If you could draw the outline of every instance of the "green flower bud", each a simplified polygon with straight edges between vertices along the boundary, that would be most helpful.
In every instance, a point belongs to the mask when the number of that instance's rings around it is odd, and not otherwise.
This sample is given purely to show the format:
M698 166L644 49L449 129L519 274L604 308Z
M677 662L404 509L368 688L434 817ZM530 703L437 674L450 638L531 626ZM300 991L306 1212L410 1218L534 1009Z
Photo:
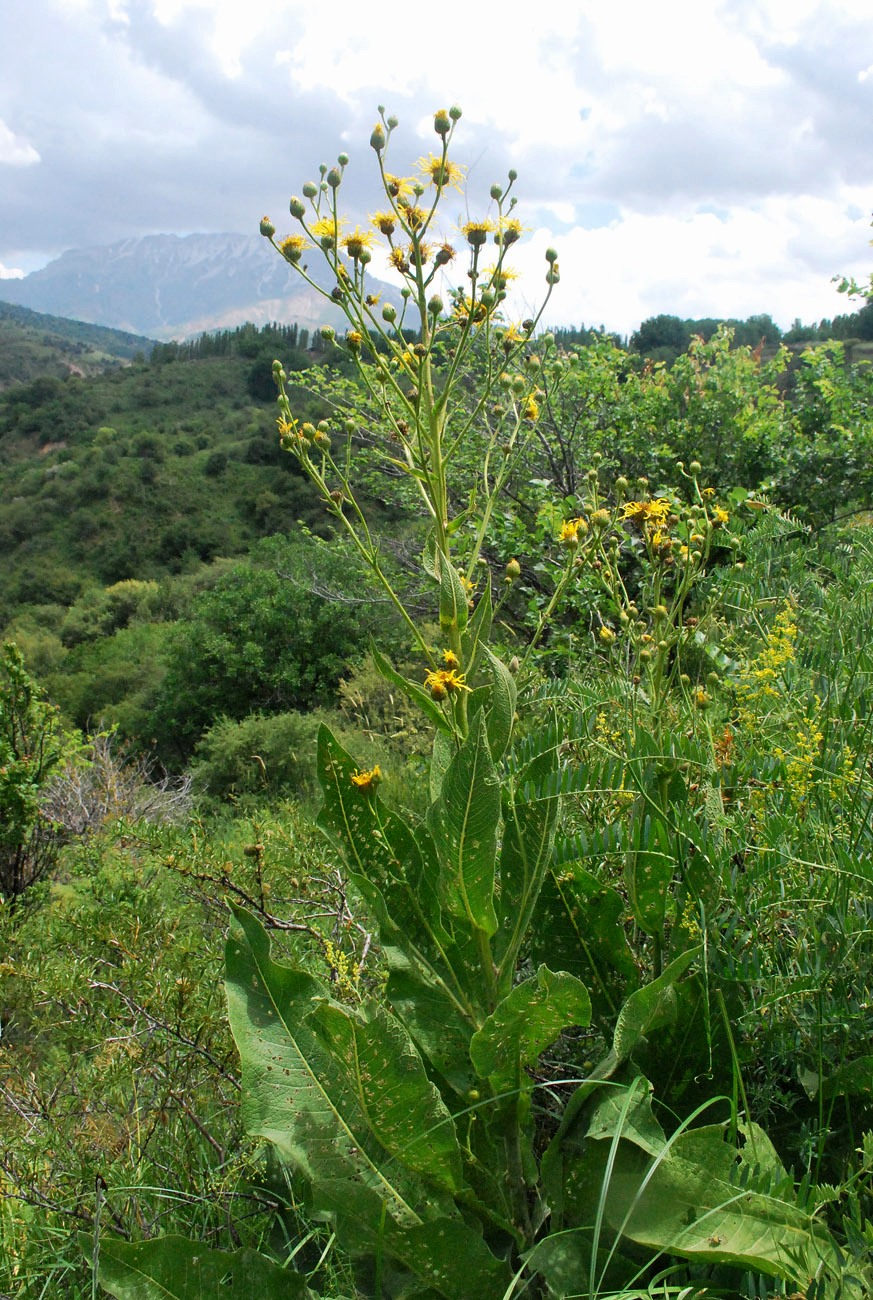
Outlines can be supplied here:
M370 145L375 151L380 152L385 148L387 142L387 138L385 130L381 123L377 123L374 127L370 139Z
M345 152L338 154L338 162L341 167L347 166L349 162L349 156Z
M450 106L449 112L449 116L453 122L457 122L462 117L462 110L457 104Z
M296 196L292 196L289 205L289 209L292 216L298 219L302 219L306 212L306 208L302 200Z
M558 254L556 250L550 247L546 250L545 255L546 260L551 264L554 264L558 259Z
M399 120L396 115L389 115L386 121L389 130L394 130L398 125Z
M312 182L306 182L303 186L302 191L304 196L309 199L315 198L318 192L318 187Z
M263 237L270 238L275 234L275 226L269 218L265 216L261 219L259 227L260 233Z
M395 321L397 313L395 307L389 303L385 303L382 309L382 319L389 323L393 323Z
M500 185L496 184L491 185L490 196L493 200L497 201L502 197L503 191Z
M694 460L689 464L689 469L692 474L697 474L701 472L702 468L701 464L698 460Z
M335 339L335 331L333 327L329 326L322 326L320 332L323 339L327 342L333 342Z
M435 316L439 316L444 310L444 303L442 299L439 295L434 295L428 302L428 312Z
M517 178L517 171L514 169L510 169L508 173L508 178L510 182L514 182Z
M505 565L505 574L507 581L515 581L521 574L521 567L517 559L513 558Z
M437 134L444 138L451 129L451 119L447 110L441 109L434 115L434 129Z
M336 167L330 169L326 177L327 183L331 188L335 190L340 186L342 179L341 171Z

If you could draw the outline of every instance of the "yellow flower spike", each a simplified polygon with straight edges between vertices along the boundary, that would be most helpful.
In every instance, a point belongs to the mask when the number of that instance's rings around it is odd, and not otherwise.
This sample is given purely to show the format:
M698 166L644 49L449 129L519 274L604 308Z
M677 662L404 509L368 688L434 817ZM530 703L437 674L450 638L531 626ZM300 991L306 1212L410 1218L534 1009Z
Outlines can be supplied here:
M356 770L351 776L351 783L365 794L369 794L374 793L382 778L381 767L377 764L372 769L365 771Z

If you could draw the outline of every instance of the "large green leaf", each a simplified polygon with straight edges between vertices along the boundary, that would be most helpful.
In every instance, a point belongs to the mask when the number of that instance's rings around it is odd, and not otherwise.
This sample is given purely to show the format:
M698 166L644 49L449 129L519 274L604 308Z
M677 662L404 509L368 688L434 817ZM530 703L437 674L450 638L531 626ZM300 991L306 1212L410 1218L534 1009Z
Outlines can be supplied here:
M661 1028L672 1024L676 1013L675 985L699 954L700 948L687 951L670 963L658 978L630 995L619 1012L610 1051L591 1071L569 1099L557 1130L543 1156L541 1167L543 1181L552 1205L555 1222L560 1226L566 1199L574 1196L573 1181L567 1171L584 1147L584 1138L580 1132L581 1117L589 1100L633 1053Z
M529 937L536 944L536 928L531 932L531 924L550 862L561 801L557 798L530 803L507 797L504 809L504 830L499 861L500 890L499 907L500 928L495 940L495 959L499 965L501 991L507 991L514 977L516 963L523 945ZM540 774L546 774L557 763L555 752L551 750L540 757L521 774L518 784L530 778L532 767ZM574 970L555 958L554 950L541 955L555 968Z
M517 698L517 690L515 682L507 667L488 647L483 645L481 649L491 678L491 685L489 705L486 714L486 723L489 742L493 759L497 763L506 751L511 739L514 724Z
M439 867L426 825L419 825L415 832L372 791L363 791L353 783L357 765L324 725L319 729L317 766L324 802L317 819L319 827L339 846L353 873L378 888L385 902L384 918L429 960L435 960L445 936L440 924L440 905L438 895Z
M381 1009L368 1016L328 1002L325 989L313 977L271 961L269 939L257 920L241 909L233 909L238 924L227 945L227 992L231 1026L243 1066L243 1118L249 1132L267 1139L308 1184L313 1207L318 1209L322 1187L350 1189L359 1185L372 1192L387 1216L405 1225L419 1224L425 1204L435 1216L439 1210L436 1188L456 1188L460 1181L460 1156L451 1119L402 1026ZM411 1115L422 1136L415 1139L408 1120Z
M574 1026L588 1026L592 1008L588 992L578 979L566 972L552 972L542 964L534 976L516 985L499 1004L471 1040L470 1051L473 1062L481 1077L490 1079L497 1091L517 1086L523 1067L534 1065L543 1051L555 1041L563 1029Z
M661 935L664 929L667 903L676 864L669 830L660 817L647 813L634 823L632 843L626 855L624 875L630 903L637 923L648 935Z
M492 936L498 927L494 905L494 875L501 807L500 790L489 748L484 719L477 713L469 734L447 768L440 796L429 808L428 823L441 865L440 895L445 909L473 929Z
M242 1249L232 1253L212 1249L177 1236L132 1244L105 1238L99 1245L98 1281L116 1300L294 1300L311 1295L303 1275L283 1268L253 1250ZM90 1257L93 1239L81 1233L79 1240L84 1251Z
M602 1026L613 1025L626 993L638 982L637 969L623 929L624 901L617 891L574 862L548 873L543 882L531 930L532 956L535 961L548 961L577 975L589 989L595 1016Z
M632 1141L621 1141L609 1181L605 1212L612 1228L645 1247L709 1263L725 1263L779 1277L805 1292L814 1278L825 1274L824 1295L835 1296L840 1267L835 1244L825 1228L795 1202L791 1182L764 1132L753 1124L740 1129L743 1143L739 1148L726 1139L725 1125L686 1129L666 1143L654 1162ZM861 1294L844 1278L842 1297ZM598 1136L611 1137L608 1124Z
M467 626L469 614L469 598L458 573L448 558L440 553L439 557L440 579L440 594L439 617L441 629L456 629L462 633Z

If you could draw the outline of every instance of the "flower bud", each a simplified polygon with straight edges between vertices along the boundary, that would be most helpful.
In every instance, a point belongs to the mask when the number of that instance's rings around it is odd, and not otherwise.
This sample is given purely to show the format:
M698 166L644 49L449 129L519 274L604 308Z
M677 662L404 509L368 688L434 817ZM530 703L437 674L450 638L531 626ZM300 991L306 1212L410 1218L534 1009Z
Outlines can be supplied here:
M319 188L312 182L305 182L302 188L303 196L309 199L316 197Z
M442 299L439 295L434 295L428 302L428 311L431 315L438 316L444 311L444 303Z
M604 625L599 629L598 636L600 641L605 644L610 644L616 640L616 634L612 629L605 625Z
M462 117L462 110L457 104L453 104L448 111L452 122L456 122Z
M396 115L389 115L386 120L389 130L394 130L398 125L399 120Z
M327 342L332 343L335 339L335 331L333 327L329 326L322 326L320 331L322 339Z
M335 166L328 171L326 178L327 183L331 188L335 190L340 186L342 179L342 175L340 169Z
M698 460L694 460L690 462L689 469L692 474L699 474L703 468L701 464Z
M270 238L275 234L275 227L270 218L266 216L261 219L259 227L260 233L263 237Z
M289 209L292 216L298 219L302 219L305 214L306 210L305 206L302 200L296 196L292 196L289 203Z
M393 323L396 318L396 309L391 303L385 303L382 309L382 316L383 320L389 323Z
M337 507L341 508L344 502L344 494L339 490L335 490L330 493L330 499Z
M374 127L370 139L370 145L376 152L380 152L385 148L387 141L386 131L381 123L377 123Z
M446 110L442 109L434 115L434 129L437 134L444 138L451 129L451 119L449 114Z
M495 183L490 187L490 196L494 201L499 201L503 193L502 187Z
M513 558L505 565L505 575L507 580L511 582L517 579L521 574L521 567L517 559Z
M545 255L546 260L551 264L554 264L558 259L558 254L556 250L550 247L546 250Z
M339 154L337 160L339 165L343 167L347 166L349 162L349 156L344 152Z

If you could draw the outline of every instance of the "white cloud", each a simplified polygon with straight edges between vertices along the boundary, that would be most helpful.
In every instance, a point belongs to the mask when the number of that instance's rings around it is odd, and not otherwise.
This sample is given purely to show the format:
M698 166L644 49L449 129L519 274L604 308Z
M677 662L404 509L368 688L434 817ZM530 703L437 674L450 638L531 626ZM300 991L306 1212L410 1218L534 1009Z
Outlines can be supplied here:
M20 167L33 165L40 162L40 155L32 145L20 136L15 134L1 118L0 120L0 164Z
M20 279L24 277L25 273L22 269L10 268L0 263L0 280L7 279Z

